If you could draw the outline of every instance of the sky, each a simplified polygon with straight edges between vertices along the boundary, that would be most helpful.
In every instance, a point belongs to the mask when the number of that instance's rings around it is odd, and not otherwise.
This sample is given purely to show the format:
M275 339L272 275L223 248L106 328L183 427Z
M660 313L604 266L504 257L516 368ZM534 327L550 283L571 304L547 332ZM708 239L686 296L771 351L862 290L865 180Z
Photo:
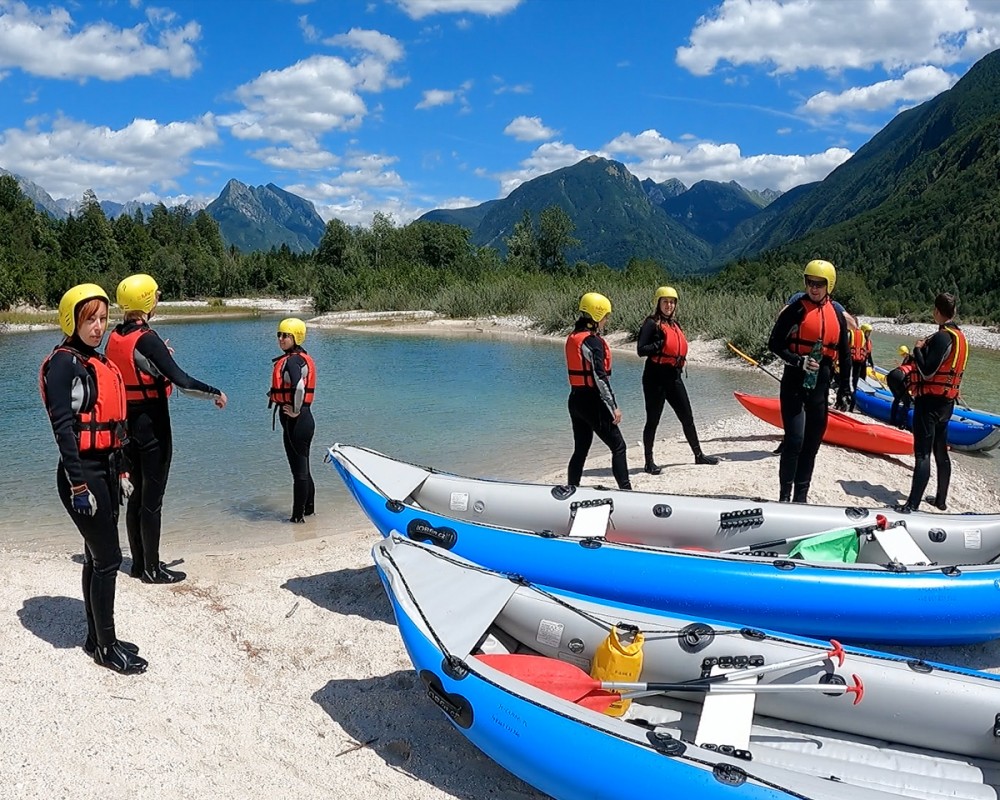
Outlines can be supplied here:
M506 196L523 182L594 155L621 161L639 179L735 181L748 188L782 190L826 177L900 112L949 89L978 59L1000 46L1000 0L207 0L55 0L50 3L0 0L0 166L39 185L54 198L78 199L91 188L101 200L206 204L233 178L251 186L272 183L313 202L322 219L368 226L377 211L404 225L430 209L466 207Z

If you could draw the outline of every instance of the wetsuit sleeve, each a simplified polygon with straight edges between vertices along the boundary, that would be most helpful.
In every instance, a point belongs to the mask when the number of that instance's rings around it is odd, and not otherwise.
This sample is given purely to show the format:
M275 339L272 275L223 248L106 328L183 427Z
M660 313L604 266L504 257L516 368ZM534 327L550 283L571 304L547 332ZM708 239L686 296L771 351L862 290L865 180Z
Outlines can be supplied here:
M793 329L799 325L804 309L801 303L797 302L785 307L780 313L772 329L768 343L768 349L780 358L787 364L794 367L801 367L803 362L802 356L789 350L788 345L789 337Z
M616 400L610 384L610 377L605 369L606 344L602 338L592 334L585 339L582 346L582 357L591 364L596 386L604 403L612 413L618 408Z
M850 329L846 320L843 307L835 303L834 308L840 327L840 334L838 342L838 360L840 368L838 372L839 380L838 395L846 395L851 392L852 356L850 342Z
M913 348L912 355L917 369L923 378L929 378L937 372L948 357L950 356L953 344L951 335L944 330L940 330L925 341L924 346Z
M221 394L220 390L194 378L181 369L176 363L165 344L156 332L151 330L140 337L136 345L137 355L141 355L161 375L187 394L198 396L208 399L213 399Z
M283 371L283 379L287 385L293 387L293 396L292 409L294 413L300 413L305 397L306 384L309 368L307 362L300 355L294 354L285 360Z
M662 346L662 333L659 327L653 319L647 317L643 323L640 330L637 341L637 354L641 357L648 357L654 355L659 352Z
M71 485L77 486L86 482L82 467L77 438L74 428L77 412L87 404L93 406L92 387L85 371L71 354L59 351L49 360L44 376L46 407L65 472Z

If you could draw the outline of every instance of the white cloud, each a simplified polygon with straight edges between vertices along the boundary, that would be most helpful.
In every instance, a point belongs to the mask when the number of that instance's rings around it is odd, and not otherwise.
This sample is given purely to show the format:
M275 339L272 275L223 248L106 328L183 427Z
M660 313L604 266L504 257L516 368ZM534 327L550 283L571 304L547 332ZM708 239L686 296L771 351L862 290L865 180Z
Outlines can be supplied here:
M627 169L641 179L650 178L658 183L674 177L689 186L700 180L710 180L722 182L735 181L747 188L760 190L768 188L785 191L801 184L821 180L852 155L852 151L842 148L830 148L823 152L811 155L782 155L766 154L744 157L736 144L716 144L701 142L683 151L645 158L635 163L626 162ZM610 144L608 149L615 152Z
M420 19L431 14L442 13L472 13L490 16L502 15L516 8L523 0L396 0L398 6L409 16L413 19Z
M354 28L344 34L339 34L324 40L325 44L350 47L365 52L373 54L386 63L390 63L402 59L405 54L404 48L397 39L378 31Z
M468 105L466 98L466 94L472 86L472 81L465 81L458 89L452 90L431 89L422 91L422 100L416 104L415 109L420 110L424 110L440 106L453 104L457 102L467 109Z
M829 0L725 0L712 14L700 18L689 36L689 45L677 48L676 63L697 75L709 75L723 62L733 65L764 64L778 74L813 68L825 70L864 69L879 65L890 71L927 63L947 65L982 55L1000 42L1000 15L995 4L962 0Z
M169 23L173 18L151 10L148 18L151 24L139 24L131 28L120 28L103 21L86 25L79 30L66 8L53 7L47 11L30 8L23 2L8 0L0 4L0 67L15 67L32 74L49 78L80 79L94 78L115 81L135 76L166 72L176 77L190 77L199 65L193 45L201 38L201 28L195 21L181 27L161 27L161 23Z
M115 130L105 126L93 127L83 122L61 117L55 120L47 131L42 129L43 120L29 120L27 129L6 129L0 136L0 164L42 186L55 197L77 197L85 187L93 188L98 197L122 202L130 200L154 186L167 190L178 188L175 179L188 172L192 153L218 142L215 120L209 113L194 121L160 124L156 120L136 119L123 128Z
M320 170L327 169L339 163L339 157L325 150L314 148L271 147L261 148L251 152L251 156L265 164L278 169L297 170Z
M929 99L950 88L959 78L935 66L923 66L908 71L901 78L883 81L867 86L852 88L840 93L824 91L812 96L802 107L803 111L826 116L845 111L860 110L871 111L893 106L900 102L916 103Z
M554 138L559 132L544 125L540 117L519 116L513 120L504 129L504 134L511 136L520 141L535 141Z
M609 152L637 156L642 160L661 157L669 154L678 154L686 152L689 148L683 145L675 143L664 137L656 129L649 129L637 135L626 133L621 134L604 147Z
M526 159L521 162L520 169L498 173L494 177L500 181L500 198L505 197L513 190L526 181L560 168L572 165L591 155L607 155L603 153L581 150L572 145L561 142L549 142L540 146Z

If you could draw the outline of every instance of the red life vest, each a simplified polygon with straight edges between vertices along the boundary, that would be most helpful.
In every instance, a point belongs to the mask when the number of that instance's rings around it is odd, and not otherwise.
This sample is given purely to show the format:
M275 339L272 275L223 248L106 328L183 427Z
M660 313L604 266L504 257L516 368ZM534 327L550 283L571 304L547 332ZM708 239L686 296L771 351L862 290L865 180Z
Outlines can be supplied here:
M310 355L304 350L296 350L275 358L272 374L269 405L290 405L294 403L295 387L290 385L286 382L283 374L286 361L291 355L298 355L306 362L307 368L304 395L303 406L308 406L312 404L314 398L316 381L316 371L314 362Z
M916 381L914 392L914 396L940 396L953 400L958 397L960 390L960 385L966 366L969 353L966 337L960 329L949 325L945 325L940 328L952 337L952 349L950 358L940 366L934 374L926 378L920 375L918 370L914 370Z
M865 361L867 357L867 353L870 348L863 331L859 329L853 329L849 331L852 362L861 362Z
M565 351L570 387L579 388L583 387L596 388L592 364L583 357L582 348L584 341L591 335L600 335L590 330L582 330L570 334L566 340ZM612 369L612 357L610 349L605 345L604 367L606 375L610 376Z
M789 350L800 355L811 355L813 345L819 340L822 344L822 356L826 356L836 361L837 357L840 333L840 323L832 303L827 296L818 305L804 296L800 301L806 310L797 329L793 331L788 340Z
M679 368L683 368L688 352L688 343L684 334L679 325L673 322L657 322L662 333L663 341L660 352L650 357L654 363Z
M67 345L59 345L42 363L39 374L39 386L43 402L48 409L45 379L49 363L55 353L62 351L72 354L92 377L96 390L96 397L93 407L88 411L78 411L74 425L79 453L83 455L109 453L119 449L125 444L126 432L127 405L123 378L115 364L99 354L90 357Z
M151 330L144 325L124 335L120 334L115 329L109 336L105 351L106 356L118 367L125 382L126 397L129 404L155 399L166 399L172 393L172 384L165 376L154 377L138 369L135 359L135 349L140 337Z

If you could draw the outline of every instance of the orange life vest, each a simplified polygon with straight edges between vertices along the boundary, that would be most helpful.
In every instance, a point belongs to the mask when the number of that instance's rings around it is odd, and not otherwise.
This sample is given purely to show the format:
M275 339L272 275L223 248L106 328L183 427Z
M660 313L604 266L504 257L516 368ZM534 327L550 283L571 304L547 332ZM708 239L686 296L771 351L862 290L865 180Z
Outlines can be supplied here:
M926 378L920 375L918 370L914 370L916 381L914 392L915 396L942 396L948 399L956 400L960 391L960 385L966 366L969 353L967 341L963 332L956 327L945 325L940 328L952 337L952 350L950 358L940 366L934 374Z
M297 350L277 357L274 361L271 383L269 405L290 405L294 403L295 387L286 383L283 373L286 360L293 355L298 355L307 363L306 383L304 393L303 406L308 406L312 404L314 398L316 381L316 372L314 360L303 350Z
M789 350L800 355L809 355L814 345L819 340L822 344L822 355L836 361L840 334L840 323L833 305L828 296L818 304L805 297L800 300L806 310L797 329L792 332L788 342Z
M663 341L660 352L650 357L653 363L681 368L684 366L688 352L688 343L682 330L677 323L657 322L662 333Z
M571 333L566 340L565 351L569 382L571 387L578 388L583 387L596 388L592 365L583 357L582 350L583 343L590 335L599 335L589 329ZM610 349L605 345L604 367L606 374L610 377L612 369L612 357Z
M867 357L867 352L871 349L863 332L859 329L853 329L849 331L852 362L861 362L865 361Z
M163 376L154 377L138 369L135 359L135 349L140 337L151 330L145 326L140 326L131 332L123 335L114 330L110 333L104 353L119 369L125 382L126 399L130 404L155 399L166 399L172 392L172 383Z
M90 357L67 345L58 345L42 363L39 374L39 386L43 402L48 409L45 378L49 363L55 353L62 351L72 354L91 376L96 388L96 397L93 407L88 411L78 411L74 425L80 455L110 453L123 447L126 437L127 406L123 378L115 364L99 354Z

